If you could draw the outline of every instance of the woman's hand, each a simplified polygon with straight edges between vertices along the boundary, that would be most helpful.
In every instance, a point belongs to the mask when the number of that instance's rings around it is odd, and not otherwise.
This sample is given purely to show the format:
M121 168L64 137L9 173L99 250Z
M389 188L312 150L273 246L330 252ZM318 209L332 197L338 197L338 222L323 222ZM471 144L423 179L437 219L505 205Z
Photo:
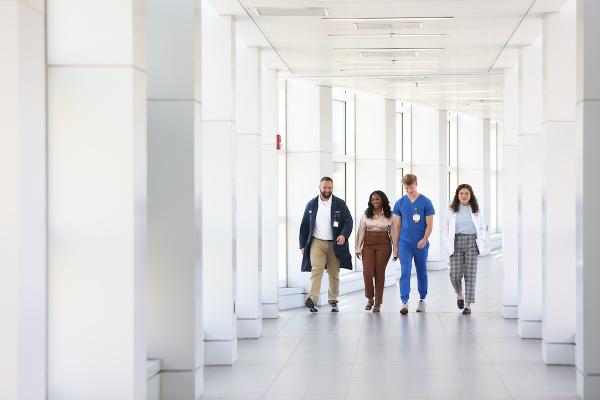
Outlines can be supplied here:
M393 261L395 261L399 258L398 254L398 250L397 248L393 250Z
M356 257L360 260L362 256L362 253L360 252L356 252Z
M421 239L417 244L417 248L419 249L423 249L426 245L427 241L425 239Z

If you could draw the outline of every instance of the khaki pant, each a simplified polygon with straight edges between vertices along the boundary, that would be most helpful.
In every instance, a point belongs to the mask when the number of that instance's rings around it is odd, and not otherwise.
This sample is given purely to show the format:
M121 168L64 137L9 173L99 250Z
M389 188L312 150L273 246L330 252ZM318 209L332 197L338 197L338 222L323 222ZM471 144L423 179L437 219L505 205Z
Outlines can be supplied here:
M313 237L310 250L310 259L312 267L310 281L311 283L309 295L312 300L317 304L319 298L322 278L326 265L329 277L329 281L328 300L337 300L339 293L339 276L340 266L339 259L335 256L333 248L333 241L325 241Z

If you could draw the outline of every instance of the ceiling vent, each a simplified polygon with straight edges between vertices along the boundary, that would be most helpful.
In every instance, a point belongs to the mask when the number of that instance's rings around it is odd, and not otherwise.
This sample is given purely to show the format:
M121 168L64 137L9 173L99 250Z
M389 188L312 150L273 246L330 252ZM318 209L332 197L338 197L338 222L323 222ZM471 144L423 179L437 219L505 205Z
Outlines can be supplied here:
M265 7L257 7L253 9L258 16L279 17L323 17L328 15L328 12L326 8L317 7L299 8L287 8Z

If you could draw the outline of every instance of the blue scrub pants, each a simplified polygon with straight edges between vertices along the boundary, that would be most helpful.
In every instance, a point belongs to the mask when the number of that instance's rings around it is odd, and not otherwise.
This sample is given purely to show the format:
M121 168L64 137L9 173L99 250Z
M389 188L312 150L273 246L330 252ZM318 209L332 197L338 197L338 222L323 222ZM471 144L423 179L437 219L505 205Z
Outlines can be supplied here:
M415 263L418 282L418 289L421 301L426 298L428 286L428 281L426 263L428 255L429 243L422 249L418 249L416 245L411 245L404 243L399 243L399 257L401 265L400 290L400 296L403 303L407 303L409 298L411 288L410 287L412 264L413 258Z

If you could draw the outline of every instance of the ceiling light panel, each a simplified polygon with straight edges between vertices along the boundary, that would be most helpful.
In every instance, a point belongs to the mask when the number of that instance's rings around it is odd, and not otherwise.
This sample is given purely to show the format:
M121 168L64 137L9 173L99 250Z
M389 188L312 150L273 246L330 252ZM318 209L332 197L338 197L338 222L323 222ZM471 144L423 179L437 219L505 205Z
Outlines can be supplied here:
M400 30L405 30L416 31L421 30L423 26L423 22L397 22L393 23L371 22L364 23L354 23L353 26L356 31L375 30L385 30L389 31Z
M339 18L333 17L326 17L322 18L323 21L328 22L354 22L358 23L381 22L422 22L442 20L451 20L455 18L451 16L441 16L435 17L431 16L429 17L358 17L360 18L346 17Z
M334 38L392 38L415 37L444 37L448 35L445 33L348 33L346 34L330 34L327 36Z
M258 16L281 17L323 17L328 15L328 12L326 8L317 7L299 8L288 8L266 7L257 7L253 9Z

